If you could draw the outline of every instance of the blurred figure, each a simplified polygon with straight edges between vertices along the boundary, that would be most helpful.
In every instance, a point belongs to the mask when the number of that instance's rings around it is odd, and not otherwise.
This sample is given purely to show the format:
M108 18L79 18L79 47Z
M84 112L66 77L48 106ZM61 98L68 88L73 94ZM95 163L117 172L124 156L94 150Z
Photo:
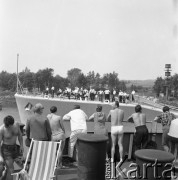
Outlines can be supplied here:
M131 93L131 97L133 98L131 98L134 103L135 100L135 96L134 98L135 93L134 89Z
M103 94L104 94L103 90L100 89L98 92L99 100L101 102L103 102Z
M53 99L54 97L54 91L55 89L53 85L51 88L51 95Z
M60 87L57 93L57 96L60 97L61 97L62 93L62 89L61 91Z
M48 96L49 94L49 89L50 88L46 87L45 95Z
M110 101L110 90L108 89L107 88L104 92L105 96L105 100Z
M90 100L93 101L95 100L95 89L93 88L91 88L89 92L90 96Z
M84 98L86 102L88 99L89 93L87 89L85 87L84 92Z
M123 93L120 89L119 94L119 102L122 103L123 97Z
M115 100L116 95L116 91L117 90L113 89L112 94L112 102L116 101Z
M71 97L71 93L72 91L70 87L66 87L66 91L68 99L72 98Z

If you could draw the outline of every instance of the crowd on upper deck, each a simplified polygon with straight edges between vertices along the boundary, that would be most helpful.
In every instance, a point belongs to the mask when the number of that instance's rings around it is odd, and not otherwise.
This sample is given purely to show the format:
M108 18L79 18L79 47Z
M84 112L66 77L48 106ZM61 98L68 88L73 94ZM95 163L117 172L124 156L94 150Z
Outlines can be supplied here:
M133 90L130 94L125 91L119 90L117 90L114 88L111 90L108 88L96 90L93 88L92 87L89 89L81 87L82 88L76 87L73 89L69 88L71 87L66 87L65 90L60 89L60 87L56 92L54 86L53 87L52 85L51 90L47 87L43 94L45 98L46 97L57 97L62 98L67 97L68 99L85 100L89 100L93 101L98 100L101 102L107 101L110 102L118 101L121 103L126 103L130 101L134 101L135 100L134 95L135 95L135 91Z

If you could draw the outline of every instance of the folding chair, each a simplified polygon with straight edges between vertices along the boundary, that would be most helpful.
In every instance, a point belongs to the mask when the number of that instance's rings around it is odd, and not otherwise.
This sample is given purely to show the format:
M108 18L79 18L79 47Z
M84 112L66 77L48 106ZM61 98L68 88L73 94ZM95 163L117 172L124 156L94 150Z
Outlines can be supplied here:
M26 179L33 180L50 180L56 178L55 173L54 175L57 165L58 158L61 145L61 140L60 142L46 141L40 141L32 140L27 156L24 166L24 167L20 172L12 174L13 175L15 175L15 180L23 179L26 180ZM30 164L28 163L29 161L30 158Z

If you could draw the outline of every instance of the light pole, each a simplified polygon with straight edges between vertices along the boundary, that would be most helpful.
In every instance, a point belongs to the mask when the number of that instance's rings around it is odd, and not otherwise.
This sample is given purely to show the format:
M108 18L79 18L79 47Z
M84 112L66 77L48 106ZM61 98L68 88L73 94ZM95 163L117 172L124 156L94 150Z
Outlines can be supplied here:
M165 72L166 80L165 84L166 88L166 100L168 100L168 88L169 84L168 86L169 77L171 76L171 71L170 73L171 69L171 64L165 64Z

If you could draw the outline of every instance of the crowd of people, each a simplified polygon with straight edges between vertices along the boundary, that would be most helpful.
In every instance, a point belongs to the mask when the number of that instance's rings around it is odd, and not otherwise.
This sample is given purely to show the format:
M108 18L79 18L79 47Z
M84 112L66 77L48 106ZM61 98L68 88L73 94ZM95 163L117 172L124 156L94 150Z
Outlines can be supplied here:
M41 141L61 141L62 143L60 151L58 167L62 167L62 155L64 148L66 139L65 134L66 131L63 122L67 120L70 121L71 133L69 139L68 155L72 159L78 136L83 133L87 134L87 121L94 121L94 133L104 135L108 137L108 130L105 125L106 120L107 121L111 122L111 138L112 142L111 153L111 162L114 162L115 148L117 143L119 148L120 162L124 161L123 160L123 154L124 118L124 112L119 106L119 101L114 101L111 110L107 116L102 110L102 105L98 104L96 107L96 111L88 117L78 104L74 105L73 109L63 116L63 117L57 114L57 107L53 105L50 109L50 113L46 117L43 115L43 111L44 107L41 103L37 103L34 107L31 103L27 105L29 106L24 109L32 112L27 120L26 125L26 146L29 146L29 142L33 139ZM23 156L24 148L22 135L18 121L17 123L12 116L7 116L4 119L4 123L0 127L0 170L2 171L0 174L6 176L8 180L13 179L11 175L13 173L14 169L13 163L15 162L22 167L24 160ZM135 112L128 117L127 122L133 122L135 126L134 143L134 151L142 148L146 148L148 140L148 129L146 125L146 116L142 109L141 105L135 105ZM168 136L167 134L172 120L176 118L176 116L169 112L169 107L165 106L163 109L163 113L155 117L154 121L161 122L163 127L162 143L164 150L168 151L169 147L168 142ZM7 168L2 170L1 169L2 164L5 164ZM76 163L78 156L76 147ZM19 141L19 145L16 144L17 139ZM108 155L105 156L108 158Z
M76 87L72 90L70 87L66 87L64 91L60 88L58 89L56 93L55 94L55 89L53 85L50 92L48 86L44 92L44 97L49 97L49 96L53 98L55 95L60 98L63 97L67 97L68 99L85 100L89 100L93 101L97 100L101 102L107 101L108 102L113 102L116 100L120 102L121 103L126 103L130 101L135 101L134 94L135 96L135 91L133 90L130 95L124 91L120 90L118 91L115 89L109 90L108 88L104 89L99 89L97 92L94 88L90 88L89 90L86 88L81 87L81 88Z

